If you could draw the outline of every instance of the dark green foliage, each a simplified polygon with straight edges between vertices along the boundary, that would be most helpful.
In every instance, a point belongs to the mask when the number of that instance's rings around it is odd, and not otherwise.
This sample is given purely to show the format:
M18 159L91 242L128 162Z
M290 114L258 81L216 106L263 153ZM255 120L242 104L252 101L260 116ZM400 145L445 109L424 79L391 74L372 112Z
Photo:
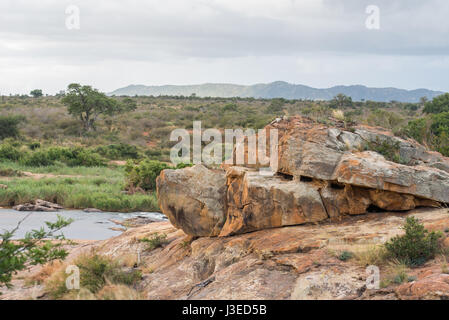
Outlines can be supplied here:
M343 94L339 94L333 98L329 103L329 106L332 108L339 108L339 109L347 107L352 107L353 105L353 103L352 98Z
M5 143L0 145L0 160L7 160L16 161L20 159L22 155L22 153L16 148L10 144L9 143Z
M29 143L28 146L30 149L34 151L35 150L40 148L41 146L42 145L38 142L31 142L33 143Z
M428 102L425 103L425 106L423 112L428 113L436 114L444 112L449 112L449 92L434 98L432 101Z
M107 257L95 254L93 256L78 260L76 264L80 271L80 286L94 293L96 293L104 287L109 282L115 284L135 285L142 277L141 272L137 270L124 271L117 262L114 261Z
M126 164L125 168L127 183L127 189L131 190L140 189L147 191L151 191L156 189L156 179L160 174L162 170L167 169L180 169L192 166L191 164L181 163L177 164L176 167L169 166L168 164L155 160L146 159L137 164L130 160Z
M135 146L121 143L119 144L114 144L106 146L101 146L96 148L95 151L106 158L115 160L138 159L140 156L139 149Z
M59 259L63 259L67 256L67 252L61 248L63 242L53 243L49 240L43 239L50 239L63 240L65 236L56 233L70 224L73 220L66 220L59 216L55 223L46 222L47 230L43 228L36 230L27 233L24 239L12 241L12 239L20 224L12 231L8 231L0 235L0 286L4 285L10 288L12 276L17 272L25 269L27 265L34 265L43 264L49 261Z
M164 163L154 160L144 160L136 165L131 161L128 161L125 170L128 184L128 188L140 188L146 191L155 190L156 186L156 178L158 177L162 170L167 169L172 167Z
M423 264L430 259L432 259L439 252L440 248L439 239L443 236L438 232L429 232L415 217L408 217L403 228L405 231L405 235L397 236L393 238L385 244L388 254L402 262L410 266L418 266Z
M376 141L374 142L368 142L365 149L369 150L374 151L384 156L386 160L401 164L406 164L401 158L399 152L399 142L394 142L387 139L382 141L380 141L379 137L376 137Z
M103 160L100 155L91 151L91 150L80 147L68 148L56 147L52 147L45 150L40 150L21 156L21 163L24 165L37 167L54 165L56 162L60 162L72 167L77 166L93 167L98 166L105 166L104 158Z
M438 114L434 114L427 117L411 121L407 125L404 130L405 134L423 144L424 144L448 157L449 155L449 112L443 112Z
M134 100L129 98L126 98L121 102L113 98L108 97L104 94L95 89L90 86L82 86L79 84L73 83L68 86L68 89L66 94L62 100L62 103L68 107L69 114L82 121L84 129L87 131L95 130L95 123L101 115L106 115L111 116L125 112L135 110L136 104Z
M44 96L43 95L43 93L41 89L34 89L36 90L32 90L30 93L30 95L34 97L35 98Z
M272 99L270 104L267 109L267 112L270 113L277 114L275 113L280 113L283 109L284 106L286 102L286 100L282 98L277 98L279 99Z
M10 137L14 138L19 136L19 133L18 126L21 122L25 120L26 119L22 116L0 116L0 140Z
M351 259L353 257L353 253L352 253L348 251L344 251L338 255L338 259L342 261L346 261Z

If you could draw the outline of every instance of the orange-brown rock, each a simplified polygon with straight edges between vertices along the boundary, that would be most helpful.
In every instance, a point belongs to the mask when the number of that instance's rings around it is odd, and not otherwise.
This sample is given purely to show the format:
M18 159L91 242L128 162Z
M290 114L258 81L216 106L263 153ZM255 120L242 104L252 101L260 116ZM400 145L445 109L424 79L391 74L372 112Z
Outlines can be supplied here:
M186 168L182 170L164 170L157 179L157 194L160 208L175 227L183 229L187 234L195 236L215 236L219 234L224 222L226 210L226 179L225 172L210 170L200 164L190 168Z
M370 213L364 216L351 216L339 222L326 222L319 225L310 224L262 230L230 237L204 237L193 239L167 222L158 222L131 229L116 237L101 241L78 241L69 245L70 255L64 263L69 264L79 254L91 251L136 265L143 275L143 279L137 287L142 296L147 299L325 299L446 299L449 295L448 275L442 273L444 262L437 259L407 271L408 275L415 275L416 281L399 285L393 283L384 289L366 289L366 268L355 258L345 261L338 260L337 254L343 250L358 253L367 252L370 248L404 232L401 228L407 216L412 215L418 219L429 229L432 225L435 230L444 231L448 224L448 209L418 209L408 213L387 212L381 213ZM45 277L42 285L29 287L28 277L40 272L41 267L33 266L31 270L22 272L13 280L13 289L1 288L1 299L49 299L49 294L45 295ZM137 240L150 237L154 233L167 234L167 245L150 251L144 249L146 244ZM388 266L380 266L381 280L388 271Z
M258 169L261 165L223 166L226 170L211 170L201 166L180 170L165 170L158 179L157 184L160 207L174 225L192 236L226 236L270 228L319 222L327 219L338 220L347 215L357 215L379 210L406 211L422 206L437 207L441 203L449 203L449 169L449 159L436 152L430 152L413 140L401 139L382 129L361 126L349 131L340 123L330 127L302 117L294 117L290 119L278 119L266 127L270 130L277 129L279 137L278 170L274 176L260 175ZM387 145L399 154L401 164L389 161L375 151L362 151L374 144ZM248 155L258 153L246 146L244 160L248 161Z
M311 185L300 181L291 181L278 176L268 177L260 175L258 171L252 171L239 167L232 167L227 171L228 183L227 200L228 210L225 224L222 229L220 236L224 236L269 228L303 224L307 222L318 222L328 218L325 207L322 202L318 189Z

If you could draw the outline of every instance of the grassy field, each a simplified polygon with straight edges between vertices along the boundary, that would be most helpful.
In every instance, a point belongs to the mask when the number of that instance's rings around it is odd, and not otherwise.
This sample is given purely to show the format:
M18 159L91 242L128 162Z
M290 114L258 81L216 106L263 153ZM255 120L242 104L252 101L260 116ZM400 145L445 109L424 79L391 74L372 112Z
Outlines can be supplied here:
M7 207L40 199L57 203L67 208L79 209L90 208L96 208L104 211L123 212L150 211L159 211L154 191L146 194L137 193L129 195L124 193L125 175L123 167L119 166L105 167L64 167L60 166L38 167L25 167L12 162L2 162L0 166L0 170L12 169L21 172L29 172L37 175L27 176L0 177L0 184L8 185L8 189L0 189L0 206Z

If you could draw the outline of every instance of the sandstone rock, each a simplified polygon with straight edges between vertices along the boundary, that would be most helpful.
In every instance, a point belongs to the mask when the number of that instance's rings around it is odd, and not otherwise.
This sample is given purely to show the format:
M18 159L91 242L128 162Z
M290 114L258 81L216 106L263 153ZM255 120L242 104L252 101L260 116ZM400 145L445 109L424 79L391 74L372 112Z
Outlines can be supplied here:
M202 165L197 165L190 168L186 168L181 170L164 170L157 179L157 193L160 207L162 211L169 219L174 226L182 229L188 234L195 236L215 236L219 234L224 223L226 212L226 177L224 171L210 170Z
M410 166L402 165L387 161L380 155L370 151L352 154L345 154L342 158L334 173L332 180L336 180L340 183L380 190L384 190L413 195L415 196L440 202L449 203L449 173L433 168L421 166Z
M420 299L433 300L445 300L449 299L449 274L431 274L422 279L401 285L395 291L399 298L405 300L416 300Z
M271 177L262 176L256 171L250 171L243 168L234 167L229 169L227 173L228 181L228 187L227 198L228 208L226 222L222 229L220 236L226 236L234 234L269 228L302 224L308 222L316 222L324 220L328 217L320 196L318 190L309 184L298 181L290 181L277 176Z
M65 261L68 265L81 254L93 252L116 259L138 261L137 252L141 252L139 268L142 272L143 280L136 286L146 299L218 299L222 300L261 299L444 299L448 297L448 275L441 274L442 266L438 259L408 271L409 275L418 275L416 281L399 285L393 283L387 288L378 290L368 289L363 292L367 276L366 269L354 259L342 262L332 252L343 250L362 252L404 232L401 228L406 217L412 214L428 228L432 226L441 231L448 227L447 209L419 209L403 214L389 212L371 213L364 216L351 216L338 223L311 224L263 230L229 237L202 237L193 239L180 230L176 230L169 222L157 222L131 229L113 238L100 241L77 241L64 247L71 253ZM0 299L26 299L32 297L44 299L50 299L43 284L38 296L33 294L34 287L25 281L33 274L42 274L42 266L31 266L20 272L13 281L14 289L2 288ZM151 251L144 251L145 244L137 240L157 233L167 235L167 246ZM61 269L55 269L63 273L67 265L63 265ZM381 278L385 271L381 268Z
M237 167L229 165L223 166L224 170L210 170L203 166L197 166L181 170L165 170L157 180L158 196L160 207L174 225L192 236L227 236L271 228L320 222L329 219L336 221L347 215L358 215L373 211L406 211L422 206L437 207L442 203L449 203L449 159L436 152L431 152L413 140L399 138L384 129L362 126L346 131L342 122L330 127L302 117L295 117L288 119L278 119L265 128L269 131L277 128L279 136L278 172L273 176L260 175L257 169L263 166L259 163ZM402 164L388 161L381 155L373 151L363 151L374 144L387 145L400 155ZM244 161L257 151L245 146ZM267 134L267 150L269 140Z

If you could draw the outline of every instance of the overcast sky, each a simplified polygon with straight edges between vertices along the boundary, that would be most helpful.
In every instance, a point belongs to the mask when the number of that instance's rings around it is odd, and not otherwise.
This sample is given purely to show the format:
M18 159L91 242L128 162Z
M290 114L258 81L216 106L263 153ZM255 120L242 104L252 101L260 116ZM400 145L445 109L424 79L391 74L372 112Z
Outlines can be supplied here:
M166 84L196 84L210 82L221 82L243 84L265 83L279 80L322 88L337 85L361 84L375 87L424 88L449 91L449 1L444 0L164 0L0 0L0 94L27 93L36 87L52 94L67 87L72 82L88 84L107 92L131 84L161 85ZM380 10L380 29L367 29L366 20L372 15L365 13L368 5L376 5ZM66 10L71 4L79 8L79 29L67 29L77 21Z

